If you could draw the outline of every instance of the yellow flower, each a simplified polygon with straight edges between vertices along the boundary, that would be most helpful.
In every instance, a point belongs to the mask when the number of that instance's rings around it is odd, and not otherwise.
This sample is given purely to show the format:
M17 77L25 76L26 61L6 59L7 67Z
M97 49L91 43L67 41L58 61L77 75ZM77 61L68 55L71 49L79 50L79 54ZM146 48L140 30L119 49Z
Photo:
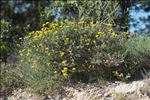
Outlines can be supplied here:
M21 45L19 44L15 44L19 47Z
M47 62L47 66L48 66L52 63L50 62L51 61Z
M89 29L88 25L87 27L86 25L85 29Z
M137 60L132 62L135 64L136 65L140 63L141 62Z
M84 22L85 21L81 21L77 23L80 25L84 23Z
M41 48L43 46L41 42L39 45Z
M31 47L35 48L37 46L34 45Z
M31 36L27 35L29 36L25 36L24 39L27 39Z
M74 67L73 66L72 71L75 71L77 69Z
M66 62L68 61L64 60L60 63L65 64L66 64Z
M30 56L30 55L29 51L26 55L26 56Z
M126 32L122 32L127 35L130 33Z
M71 53L72 53L72 50L71 49L67 49L68 52Z
M54 71L54 74L57 74L57 71Z
M21 54L20 52L20 56L23 56L22 52Z
M35 42L36 41L38 40L38 36L34 36L33 38Z
M105 47L106 45L105 41L104 43L103 41L102 46Z
M63 70L60 72L64 73L67 71Z
M90 25L93 27L94 27L97 25L95 24Z
M30 67L35 68L35 65L34 64Z
M64 78L65 77L69 75L67 73L63 73Z
M79 29L75 28L74 31L77 31Z
M49 24L49 22L44 23L47 24Z
M86 43L87 46L91 44L90 43Z
M31 52L30 48L29 50L28 48L27 52Z
M68 23L72 25L75 23L70 21Z
M96 38L100 36L98 35L95 36Z
M29 31L29 35L35 34L34 33L34 31L30 32Z
M96 20L96 24L99 24L101 22L97 21Z
M96 41L94 39L93 43L96 44Z
M33 63L36 63L38 61L34 60Z
M112 27L112 24L105 24L109 27Z
M67 22L65 23L68 23L70 21L67 19L63 21Z
M118 71L112 71L112 73L116 76L120 75L119 74Z
M124 76L123 73L120 73L119 77L123 77Z
M62 57L65 53L61 51L60 52L60 56Z
M46 46L45 50L49 50L48 46L47 48Z
M87 37L86 42L90 42L91 41L89 37L88 39Z
M105 32L99 32L96 34L101 35L105 34L103 33Z
M96 34L96 38L100 36L100 35L104 35L104 32L99 32Z
M41 25L44 27L46 24Z
M54 20L55 23L58 23L58 20Z
M66 67L65 66L63 70L66 71L69 69Z
M70 28L70 26L66 26L66 28Z
M54 29L57 27L55 26L50 27L53 29Z
M61 26L63 25L59 26L61 28L64 26Z
M22 40L24 38L20 37L19 40Z
M38 31L38 35L39 33L41 36L42 32L43 31Z
M48 30L44 33L47 34L53 31L49 29L50 30Z
M64 42L66 43L64 44L67 44L69 40L69 38L65 38Z
M117 37L118 35L117 34L113 32L113 33L110 34L114 37Z

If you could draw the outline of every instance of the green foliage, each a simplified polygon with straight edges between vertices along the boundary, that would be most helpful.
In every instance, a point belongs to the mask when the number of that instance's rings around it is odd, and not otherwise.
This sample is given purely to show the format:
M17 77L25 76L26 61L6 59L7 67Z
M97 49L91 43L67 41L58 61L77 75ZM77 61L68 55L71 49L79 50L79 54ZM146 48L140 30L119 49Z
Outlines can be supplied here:
M18 34L21 29L20 28L18 25L14 26L10 20L2 19L0 21L1 32L0 37L0 53L1 57L0 55L0 60L4 62L7 63L5 62L7 57L15 52L17 48L16 47L16 46L19 41L18 40L20 39L18 39L20 36L20 34Z
M44 90L51 86L54 91L61 83L68 82L75 82L79 81L88 82L97 81L101 78L109 79L115 77L119 79L123 80L127 79L127 76L130 75L135 77L141 69L145 69L145 68L149 69L149 61L150 57L149 54L149 44L150 42L149 37L145 37L133 38L127 39L128 32L115 32L112 27L112 24L102 24L97 21L96 23L90 22L90 25L83 21L75 22L67 20L61 21L56 20L52 23L46 22L40 30L29 32L29 34L21 40L23 40L23 44L21 44L19 53L20 55L20 63L22 67L23 73L25 79L27 84L32 87L36 90L35 88L41 84L50 83L45 87L41 88L37 88L37 91L46 91ZM41 83L35 84L38 80L43 80ZM56 88L52 84L57 84Z
M32 11L21 15L24 20L20 19L15 22L18 24L11 23L11 21L1 20L1 32L0 55L4 56L11 51L12 43L16 42L15 39L21 41L19 48L20 48L19 52L20 58L19 69L10 65L6 65L2 64L1 71L2 72L1 76L2 84L1 82L2 93L7 92L12 89L19 86L23 82L29 87L30 87L35 91L41 93L46 93L50 91L56 91L66 82L76 82L80 81L85 82L91 82L96 81L100 83L103 78L108 79L115 77L122 80L126 79L128 75L136 77L137 74L139 74L140 70L150 70L150 38L146 36L142 37L138 37L127 39L128 32L124 32L118 31L122 24L125 24L129 21L124 17L125 20L116 20L118 15L117 14L119 6L119 2L115 1L107 1L99 0L94 2L85 0L78 0L71 1L69 0L65 2L59 1L51 1L52 4L50 8L41 5L41 1L37 2L34 2ZM70 19L75 21L63 20L60 21L56 20L50 24L49 21L54 21L55 13L59 8L61 14L60 19L66 19L66 17L70 17ZM18 33L23 33L25 32L29 33L22 39ZM118 27L114 30L115 21L120 22L116 26ZM33 16L26 17L31 13L36 12ZM47 21L48 21L42 25L42 29L39 29L41 23ZM28 32L31 30L35 30L36 31ZM105 23L114 23L112 24L107 24ZM13 41L9 41L12 39Z
M114 32L112 28L112 24L108 24L104 25L99 22L87 24L82 21L78 22L74 22L66 20L64 21L55 21L52 23L46 22L40 30L30 32L27 36L23 38L23 44L21 44L20 57L20 62L27 84L37 87L34 83L39 80L44 80L48 78L49 80L49 84L55 82L56 84L65 81L78 81L83 80L87 82L92 80L90 78L94 76L98 81L99 77L106 77L103 75L111 76L111 72L114 68L115 71L124 61L125 55L125 51L122 45L125 38L126 34Z
M8 40L11 36L10 32L9 34L10 27L11 29L10 23L3 19L2 19L0 23L1 30L0 41L0 50L1 60L9 51L10 53L10 48L11 48Z
M0 60L5 62L7 57L17 49L15 45L21 41L17 40L27 34L24 34L30 31L34 30L40 27L41 23L41 22L46 21L51 19L53 20L50 15L46 16L44 15L48 13L43 11L45 11L44 9L49 5L49 1L28 1L24 0L20 2L20 1L0 0L1 5L1 9L3 9L0 13L1 20L0 21L1 32L0 37ZM19 10L15 10L14 8L21 9ZM27 8L26 5L30 5ZM20 10L23 8L24 8L24 10ZM32 6L30 6L31 3Z
M60 19L66 19L67 15L68 17L69 15L70 19L74 19L80 21L78 20L83 20L87 21L87 22L92 20L95 21L108 22L113 22L113 21L117 15L117 13L119 9L119 2L117 1L106 1L100 0L94 1L80 0L76 0L72 1L72 0L63 1L59 0L61 1L54 1L50 3L52 3L51 10L54 11L58 11L56 10L61 9L60 15L61 13ZM89 17L90 15L90 19Z
M128 70L125 71L128 73L130 73L136 77L140 70L142 69L146 69L148 71L150 68L150 37L149 37L145 35L144 36L140 36L131 38L129 39L125 42L125 46L127 49L127 56L125 60L125 64Z
M7 65L3 63L1 63L0 72L1 72L0 76L1 84L0 82L0 87L1 91L0 92L0 96L6 96L11 93L14 89L18 88L18 87L23 85L22 75L18 66L14 65L7 64Z
M60 86L60 82L57 80L59 80L58 77L54 77L54 76L48 74L44 75L42 74L46 72L41 72L43 73L39 72L34 72L31 74L29 74L33 76L28 76L28 79L26 75L25 79L26 77L25 85L26 83L28 88L29 86L32 90L30 91L37 92L42 94L46 93L44 94L51 92L49 91L53 91L54 92L50 94L54 94L58 91L59 91L60 88L61 90Z

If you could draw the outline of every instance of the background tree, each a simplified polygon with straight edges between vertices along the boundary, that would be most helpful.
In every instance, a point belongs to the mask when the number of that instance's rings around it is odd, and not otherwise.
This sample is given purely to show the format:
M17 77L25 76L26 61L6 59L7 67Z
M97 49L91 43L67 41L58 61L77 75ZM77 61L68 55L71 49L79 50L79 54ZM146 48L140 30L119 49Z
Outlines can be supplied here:
M106 0L108 1L100 0L93 1L91 0L90 1L84 0L61 0L57 1L53 0L37 0L39 1L31 0L32 1L26 0L19 1L11 0L2 0L0 1L1 5L1 9L0 7L1 13L0 12L1 22L1 41L1 49L0 47L1 55L6 55L13 50L16 46L16 44L20 42L19 37L25 36L28 31L30 31L35 30L40 28L42 23L49 21L51 22L56 19L60 20L64 19L75 20L73 21L83 20L89 23L91 19L94 24L96 21L100 21L102 24L111 23L112 23L114 27L116 30L125 31L129 30L128 25L129 27L129 21L133 21L134 20L130 19L129 12L130 8L137 3L139 3L142 5L141 8L144 8L146 12L149 12L149 6L150 2L147 0L140 1L128 0ZM146 19L141 18L142 21L145 22L149 23L149 19L150 18ZM150 23L149 25L148 23L146 27L149 27ZM0 57L3 58L3 56ZM148 31L150 34L149 30Z

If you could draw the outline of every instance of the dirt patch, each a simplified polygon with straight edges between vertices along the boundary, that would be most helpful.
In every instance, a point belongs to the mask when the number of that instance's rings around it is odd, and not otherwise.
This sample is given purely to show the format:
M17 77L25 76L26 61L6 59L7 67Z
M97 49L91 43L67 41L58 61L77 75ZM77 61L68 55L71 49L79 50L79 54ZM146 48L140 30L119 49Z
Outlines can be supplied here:
M81 83L76 85L64 87L58 94L54 96L48 95L46 96L40 95L33 93L30 92L26 89L19 89L14 91L13 94L5 99L6 100L150 100L150 79L144 79L146 80L134 81L130 83L117 82L113 83L106 83L105 85L91 84L85 84ZM1 98L1 100L5 100L4 99Z

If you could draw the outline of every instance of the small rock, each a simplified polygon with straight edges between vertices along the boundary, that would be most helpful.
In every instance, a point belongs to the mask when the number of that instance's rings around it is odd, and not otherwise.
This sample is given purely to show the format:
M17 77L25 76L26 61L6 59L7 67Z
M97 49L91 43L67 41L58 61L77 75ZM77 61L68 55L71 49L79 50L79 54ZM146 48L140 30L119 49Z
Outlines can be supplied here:
M133 82L129 84L122 84L116 87L115 90L116 93L124 93L122 94L127 93L131 93L143 87L144 86L144 82L142 81L136 81L138 82Z
M110 97L111 95L112 94L108 92L104 94L104 97Z

